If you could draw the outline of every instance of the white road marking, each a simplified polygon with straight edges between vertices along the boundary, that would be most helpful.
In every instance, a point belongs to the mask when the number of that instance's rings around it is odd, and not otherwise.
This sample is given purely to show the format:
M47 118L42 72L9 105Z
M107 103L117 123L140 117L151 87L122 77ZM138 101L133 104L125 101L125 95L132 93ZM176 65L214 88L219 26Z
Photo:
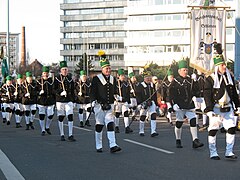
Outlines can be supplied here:
M145 144L135 141L128 139L124 139L125 141L135 144L145 147L159 151L167 154L174 154L174 152L173 152L159 148Z
M86 131L91 132L93 130L88 129L75 126L72 127L74 128ZM64 124L64 126L68 126L68 124Z
M15 167L8 158L1 150L0 148L0 168L2 171L6 178L6 179L11 180L25 180L25 179Z

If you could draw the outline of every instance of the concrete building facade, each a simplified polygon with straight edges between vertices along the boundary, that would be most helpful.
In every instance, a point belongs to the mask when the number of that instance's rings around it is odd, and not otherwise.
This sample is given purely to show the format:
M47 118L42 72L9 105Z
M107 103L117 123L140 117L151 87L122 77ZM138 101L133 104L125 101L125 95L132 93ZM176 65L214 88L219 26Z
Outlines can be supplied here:
M128 0L127 6L124 12L127 17L127 21L124 26L127 36L124 42L127 52L124 57L125 66L143 66L147 63L153 62L161 66L166 66L171 64L173 60L178 61L183 58L190 57L190 20L189 13L191 9L187 5L199 5L200 1L178 0ZM234 60L234 50L235 34L234 30L235 24L234 20L236 4L236 0L228 0L221 4L232 7L228 12L228 18L226 22L226 43L227 58Z
M19 33L10 33L9 43L10 45L10 72L13 72L19 65ZM6 53L6 32L0 32L0 47L4 46L4 50Z
M127 4L127 0L64 0L60 7L63 13L60 18L64 25L61 28L61 32L63 36L60 42L63 46L63 50L61 50L60 55L63 56L63 59L69 62L69 67L75 67L77 63L82 60L82 56L85 52L87 54L87 58L91 61L94 66L94 70L100 70L99 61L97 54L100 49L105 50L108 58L110 60L112 68L115 69L124 65L124 54L126 51L124 45L124 40L126 37L126 33L123 28L126 20L126 16L124 14L124 8ZM87 63L82 66L86 67Z
M194 0L104 0L64 0L60 6L63 13L60 18L63 23L61 30L63 36L60 41L64 48L60 53L64 60L68 61L70 67L74 67L78 62L82 60L82 55L86 53L88 59L92 61L93 65L95 66L94 70L100 70L97 54L99 49L105 50L114 70L120 67L126 68L130 66L137 68L141 67L151 62L157 63L159 65L167 66L174 60L178 61L184 57L190 57L190 22L188 5L201 2ZM234 60L235 26L235 20L236 0L226 0L221 2L232 8L228 10L228 18L226 24L226 46L227 58Z

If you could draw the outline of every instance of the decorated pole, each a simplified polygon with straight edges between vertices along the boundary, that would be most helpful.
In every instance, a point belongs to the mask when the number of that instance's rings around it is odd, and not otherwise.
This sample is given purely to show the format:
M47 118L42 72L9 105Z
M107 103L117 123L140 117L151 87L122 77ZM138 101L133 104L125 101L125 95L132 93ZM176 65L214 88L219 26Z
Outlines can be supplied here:
M236 14L235 29L235 54L234 71L234 75L237 80L240 80L240 67L239 69L240 65L240 8L239 10L240 6L240 2L238 0L237 2Z

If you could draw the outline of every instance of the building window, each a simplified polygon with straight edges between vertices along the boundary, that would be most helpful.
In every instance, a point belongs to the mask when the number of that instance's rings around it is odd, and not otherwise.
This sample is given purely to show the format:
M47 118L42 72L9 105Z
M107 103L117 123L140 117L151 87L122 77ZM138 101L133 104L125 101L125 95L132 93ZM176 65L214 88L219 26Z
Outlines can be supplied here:
M226 51L233 51L234 49L234 45L232 44L226 44Z

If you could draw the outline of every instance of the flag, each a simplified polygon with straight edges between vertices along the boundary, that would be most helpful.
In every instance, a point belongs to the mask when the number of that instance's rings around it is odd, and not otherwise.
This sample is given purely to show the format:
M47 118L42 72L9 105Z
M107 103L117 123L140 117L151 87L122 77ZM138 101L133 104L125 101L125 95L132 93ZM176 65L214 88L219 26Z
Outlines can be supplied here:
M6 77L9 73L7 62L6 58L3 58L2 65L2 70L1 68L2 76L2 77Z
M3 59L4 57L4 50L3 46L1 46L0 59Z
M201 9L192 9L191 12L192 17L191 22L191 51L190 66L204 73L209 73L212 71L214 63L213 62L213 57L217 54L216 49L216 45L220 43L225 50L225 39L226 35L225 31L226 17L226 10L224 9L211 8L205 9ZM223 54L226 59L226 51L224 51Z

